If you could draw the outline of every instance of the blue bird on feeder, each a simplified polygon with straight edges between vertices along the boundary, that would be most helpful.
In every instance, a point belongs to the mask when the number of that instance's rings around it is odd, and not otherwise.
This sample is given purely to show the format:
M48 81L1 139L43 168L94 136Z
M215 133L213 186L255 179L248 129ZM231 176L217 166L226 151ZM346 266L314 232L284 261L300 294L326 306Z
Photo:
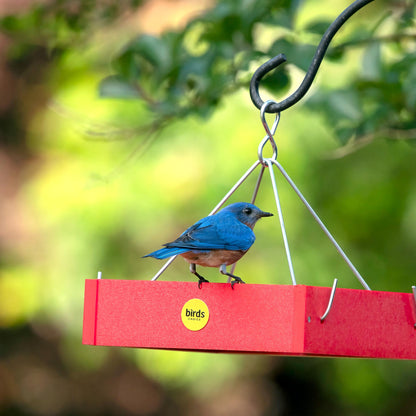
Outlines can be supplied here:
M232 278L232 286L236 283L244 283L241 278L226 271L226 266L233 264L245 254L255 241L255 236L253 230L255 224L260 218L272 216L274 214L262 210L250 203L239 202L230 205L215 214L201 219L182 233L177 239L169 243L164 244L165 247L144 256L159 259L164 259L176 255L181 255L190 265L190 271L199 278L198 286L201 287L202 282L209 282L196 271L196 265L207 267L218 267L221 273Z

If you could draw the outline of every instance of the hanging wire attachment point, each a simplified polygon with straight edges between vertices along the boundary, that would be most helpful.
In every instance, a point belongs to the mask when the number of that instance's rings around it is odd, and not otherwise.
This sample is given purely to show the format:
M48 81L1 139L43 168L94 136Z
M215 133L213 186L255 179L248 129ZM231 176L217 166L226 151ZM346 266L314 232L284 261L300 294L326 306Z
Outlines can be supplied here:
M263 126L266 132L266 136L262 140L259 145L258 150L258 157L260 162L263 166L267 166L266 158L263 155L263 151L265 146L267 142L270 142L273 152L271 159L276 160L278 153L277 145L274 138L275 133L280 120L280 113L276 113L276 115L272 127L270 128L265 117L266 113L267 107L275 103L273 100L268 100L262 105L260 113L260 118Z
M334 281L331 292L327 308L325 312L321 317L320 320L322 324L328 315L332 307L333 302L336 289L337 285L338 279L335 278Z

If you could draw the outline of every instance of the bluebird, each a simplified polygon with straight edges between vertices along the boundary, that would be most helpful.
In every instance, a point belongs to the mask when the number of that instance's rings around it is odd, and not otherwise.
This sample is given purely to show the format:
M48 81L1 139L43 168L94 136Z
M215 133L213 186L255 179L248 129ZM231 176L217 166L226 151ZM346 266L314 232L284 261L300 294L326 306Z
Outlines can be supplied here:
M164 244L165 247L144 256L159 259L164 259L176 255L181 255L190 265L190 271L199 278L198 285L200 289L202 282L209 282L196 271L196 265L207 267L218 267L221 273L234 279L231 284L232 288L235 283L244 283L242 279L226 271L226 266L233 264L245 254L255 241L253 227L260 218L272 216L272 213L262 211L251 203L239 202L230 205L213 215L201 219L182 233L177 239L169 243Z

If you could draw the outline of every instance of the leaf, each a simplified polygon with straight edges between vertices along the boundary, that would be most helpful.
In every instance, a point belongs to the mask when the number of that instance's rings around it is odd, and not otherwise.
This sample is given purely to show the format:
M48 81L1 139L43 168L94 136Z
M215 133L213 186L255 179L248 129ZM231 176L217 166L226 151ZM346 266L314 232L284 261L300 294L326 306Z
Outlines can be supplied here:
M314 21L309 23L304 29L305 31L316 34L321 35L323 35L328 28L332 22L331 20L317 20L319 21Z
M280 26L288 29L292 29L294 28L298 13L298 9L300 8L301 4L301 0L284 0L278 2L274 1L269 4L269 13L266 13L262 20L266 23L271 24L275 26Z
M403 83L403 87L405 92L406 92L406 103L408 107L413 111L411 112L415 112L416 108L416 64L415 64L411 67L410 67L406 77Z
M104 98L120 98L124 99L135 98L140 98L140 95L136 87L119 76L117 75L112 75L103 79L100 83L98 88L99 92L99 96Z
M157 38L151 35L146 35L140 36L134 40L128 45L126 49L139 55L146 60L152 64L155 68L157 72L164 72L168 68L171 63L170 53L167 46L162 38Z
M263 78L261 82L261 86L266 88L274 93L278 93L287 90L290 85L290 77L288 73L287 67L279 67L273 71Z
M382 70L381 56L380 47L380 42L374 42L369 45L366 49L363 56L362 67L362 77L368 80L373 79L371 80L376 80L381 78Z
M351 127L339 127L335 128L335 131L337 138L341 145L346 145L354 134L355 133L355 129Z
M140 73L139 67L136 61L134 53L130 50L126 50L114 61L113 66L114 70L124 78L127 80L132 81L137 79Z
M328 103L333 112L337 114L338 116L353 120L357 120L361 119L362 112L360 107L359 97L355 91L340 90L336 91L329 95L329 101Z

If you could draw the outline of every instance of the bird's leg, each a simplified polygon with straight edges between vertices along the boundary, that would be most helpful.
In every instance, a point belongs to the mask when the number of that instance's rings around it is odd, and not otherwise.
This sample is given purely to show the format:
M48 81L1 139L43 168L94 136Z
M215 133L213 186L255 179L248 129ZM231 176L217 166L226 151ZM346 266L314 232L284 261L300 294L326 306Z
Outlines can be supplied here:
M198 288L201 289L201 286L202 282L209 282L209 281L199 274L196 270L196 264L194 263L190 263L190 272L197 276L199 280L198 284Z
M225 264L222 264L219 269L221 273L230 277L234 279L231 283L231 287L233 288L234 284L239 283L245 283L241 278L228 272L227 272Z

